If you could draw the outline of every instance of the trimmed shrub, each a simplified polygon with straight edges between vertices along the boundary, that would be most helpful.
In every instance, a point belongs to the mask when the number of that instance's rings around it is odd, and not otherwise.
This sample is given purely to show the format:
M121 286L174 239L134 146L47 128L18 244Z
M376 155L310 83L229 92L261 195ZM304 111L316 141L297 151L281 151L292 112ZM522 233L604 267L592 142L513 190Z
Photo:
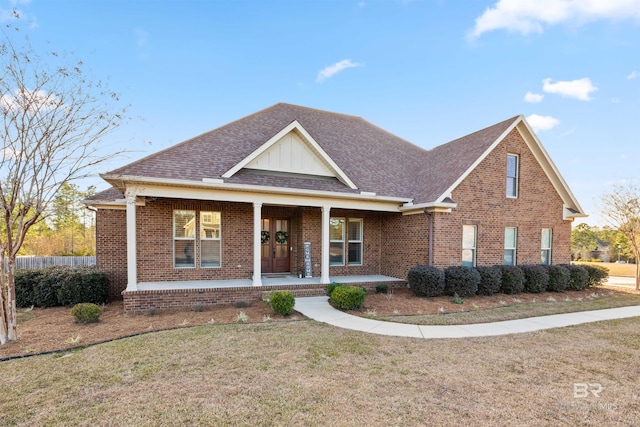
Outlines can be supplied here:
M569 270L565 266L559 265L551 265L547 266L549 278L547 289L549 291L558 292L562 292L567 289L569 284L570 274Z
M72 268L65 266L53 266L41 270L42 275L38 281L34 283L33 294L33 304L39 307L52 307L62 305L59 303L58 292L63 283L71 272Z
M445 293L452 296L456 295L460 297L467 297L475 295L478 289L478 285L481 279L480 274L474 268L462 266L451 266L446 268L444 272L445 276Z
M483 295L489 296L499 292L500 290L502 278L502 269L498 266L491 267L476 267L481 279L478 285L478 294Z
M98 305L91 303L81 303L73 306L70 313L74 316L76 323L80 323L84 324L97 322L102 313L102 309Z
M17 270L15 274L16 292L16 302L18 307L27 307L33 305L40 307L69 306L85 302L98 304L107 303L109 298L109 280L106 273L94 267L83 267L73 268L66 266L54 266L42 269L33 269Z
M568 286L568 289L573 290L582 290L587 288L589 284L589 275L587 271L583 266L567 264L568 265L563 265L568 269L570 274Z
M380 293L387 294L388 292L388 285L386 284L378 284L375 289L376 293Z
M285 291L278 291L270 293L270 305L273 310L278 314L284 315L288 315L292 313L295 304L295 300L294 296L291 292Z
M445 286L445 276L443 271L435 267L423 265L411 268L408 273L408 284L417 296L434 297L443 295Z
M100 304L108 302L109 294L109 280L107 275L102 271L94 267L82 267L73 269L63 276L57 295L59 305L70 306L80 303L93 303Z
M17 307L22 308L29 307L36 304L34 302L34 284L39 281L42 275L42 271L37 269L22 269L17 271L16 269L14 278L15 282L16 303Z
M542 265L526 265L521 267L524 275L524 291L531 293L540 293L546 291L547 287L548 287L549 277L548 271L546 267Z
M331 295L331 301L336 308L344 310L351 310L360 308L363 304L366 296L366 291L362 288L354 286L339 286L334 289Z
M502 272L502 280L500 289L502 293L509 294L514 294L522 292L524 289L524 275L521 269L517 266L508 266L504 265L501 266Z
M342 286L342 284L334 282L327 285L327 294L330 298L334 289L340 286Z
M601 266L581 265L587 272L589 277L588 282L588 286L586 287L591 287L598 286L602 285L603 281L607 279L609 275L609 269L605 267Z

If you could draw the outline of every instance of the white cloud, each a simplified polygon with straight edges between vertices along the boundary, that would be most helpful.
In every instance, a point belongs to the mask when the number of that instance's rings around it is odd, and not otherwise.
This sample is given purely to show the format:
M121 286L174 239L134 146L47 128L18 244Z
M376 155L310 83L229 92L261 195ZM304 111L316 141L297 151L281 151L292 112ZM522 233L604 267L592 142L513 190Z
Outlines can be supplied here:
M533 1L517 0L499 0L493 7L489 7L475 21L475 25L468 35L471 40L477 38L486 32L502 29L523 34L536 33L542 33L545 26L555 25L564 23L577 24L600 20L635 19L640 21L640 0L537 0Z
M535 132L549 130L557 126L560 122L559 120L551 116L543 116L535 114L532 114L526 118L528 122Z
M27 89L21 90L16 89L13 94L7 94L0 96L0 108L5 111L31 111L35 112L40 111L44 111L55 108L60 105L60 101L55 95L39 90L35 90L35 91Z
M362 64L353 62L349 59L345 59L334 64L326 67L319 72L316 79L316 83L321 83L325 80L342 71L346 69L360 66Z
M585 101L591 101L590 93L599 90L593 84L589 78L584 78L571 81L559 81L553 84L551 78L543 79L543 92L559 94L564 97L574 98Z
M530 92L527 92L524 97L524 100L529 103L539 103L543 101L544 95Z
M640 77L640 73L639 72L634 70L625 78L629 79L633 79L638 78Z

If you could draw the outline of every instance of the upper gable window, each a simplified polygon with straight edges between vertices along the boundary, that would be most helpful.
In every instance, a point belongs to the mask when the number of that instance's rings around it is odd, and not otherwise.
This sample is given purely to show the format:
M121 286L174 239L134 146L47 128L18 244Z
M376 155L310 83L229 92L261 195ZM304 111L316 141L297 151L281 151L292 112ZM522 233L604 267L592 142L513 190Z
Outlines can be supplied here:
M518 198L518 186L519 164L519 159L518 155L512 154L508 154L507 157L506 187L506 196L509 198Z

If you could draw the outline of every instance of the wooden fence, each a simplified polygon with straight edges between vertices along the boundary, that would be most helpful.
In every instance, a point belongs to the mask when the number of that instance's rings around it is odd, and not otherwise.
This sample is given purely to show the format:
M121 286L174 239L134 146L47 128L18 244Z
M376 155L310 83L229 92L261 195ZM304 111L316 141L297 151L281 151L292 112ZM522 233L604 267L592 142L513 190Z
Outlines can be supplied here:
M52 266L65 265L74 267L87 266L96 266L96 256L56 256L42 257L20 256L16 258L15 269L35 269L44 268ZM8 271L8 260L5 259L4 271Z

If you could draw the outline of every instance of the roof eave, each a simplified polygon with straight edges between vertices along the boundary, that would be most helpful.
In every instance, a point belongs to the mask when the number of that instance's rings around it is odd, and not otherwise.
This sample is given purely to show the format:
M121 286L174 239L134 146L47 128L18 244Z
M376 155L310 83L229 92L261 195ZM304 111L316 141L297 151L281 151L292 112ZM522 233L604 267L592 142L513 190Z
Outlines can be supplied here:
M127 175L121 175L101 174L100 176L109 183L124 192L127 186L137 186L148 184L181 187L199 188L229 190L243 192L250 192L276 194L291 195L303 195L360 200L368 200L380 202L389 202L401 205L411 202L413 198L389 196L380 196L375 193L368 192L354 193L346 193L321 190L315 190L270 186L266 186L243 184L226 183L222 180L211 180L203 179L203 181L172 179Z

